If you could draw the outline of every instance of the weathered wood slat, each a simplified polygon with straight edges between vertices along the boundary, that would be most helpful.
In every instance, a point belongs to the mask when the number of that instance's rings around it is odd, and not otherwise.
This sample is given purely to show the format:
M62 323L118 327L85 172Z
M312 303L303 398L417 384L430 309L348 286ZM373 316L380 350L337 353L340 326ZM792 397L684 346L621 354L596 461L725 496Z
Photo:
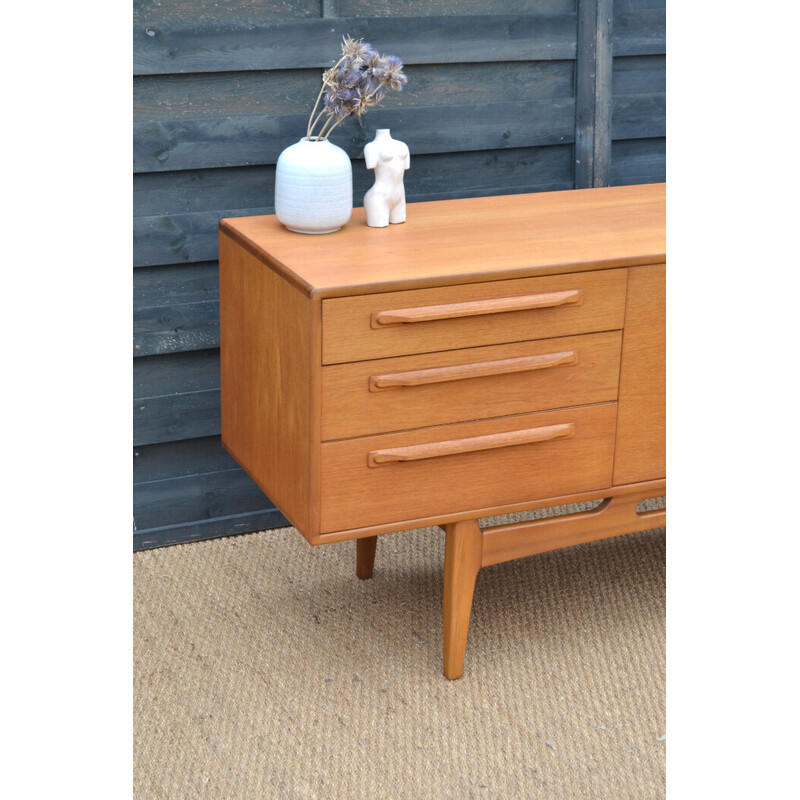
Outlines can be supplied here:
M613 77L612 90L614 95L632 93L637 94L662 93L666 92L666 57L661 55L617 57L613 59Z
M615 13L626 11L658 10L665 11L666 7L666 0L614 0L614 9Z
M584 188L608 185L608 154L610 133L612 66L611 43L611 0L581 0L578 13L578 54L576 70L576 105L575 188Z
M134 270L133 297L134 356L142 356L171 352L214 348L219 346L219 296L218 263L213 262L187 266L172 266Z
M632 11L620 11L616 9L613 16L613 56L632 56L650 54L666 54L666 14L664 10L654 9L648 9Z
M403 0L402 4L394 0L333 0L338 16L379 16L402 17L414 16L421 17L444 15L480 15L497 13L498 7L497 0ZM507 14L524 14L554 12L570 12L575 10L575 0L503 0L502 11Z
M133 550L137 551L188 542L214 538L288 526L288 521L277 509L273 508L256 512L206 519L140 530L134 529L133 538Z
M152 443L171 441L194 437L203 437L220 433L220 393L218 389L196 392L167 395L159 397L152 397L134 401L134 446Z
M133 22L142 23L156 19L174 21L186 21L201 20L207 23L215 22L223 24L232 19L258 19L262 20L304 17L315 18L320 17L320 2L313 0L275 0L268 2L261 0L225 0L225 2L211 2L203 0L133 0Z
M134 311L134 356L140 356L207 349L219 346L219 301L209 301L204 303L182 304L173 304Z
M221 208L246 210L261 207L272 202L272 182L274 178L274 166L253 167L154 173L141 173L133 176L133 217L214 211ZM265 186L270 188L265 195Z
M276 20L271 21L233 20L224 25L211 21L194 20L173 22L144 17L133 25L134 75L247 70L295 69L309 67L327 68L335 63L342 37L346 35L366 39L381 52L398 54L407 65L419 64L564 59L574 58L576 51L576 15L572 13L545 14L418 17L404 17L401 25L392 17Z
M218 279L218 264L215 260L190 265L168 266L153 268L143 268L133 272L133 311L161 307L168 303L185 304L219 300Z
M211 350L145 357L134 360L133 446L200 437L219 435L220 429L219 352Z
M223 119L228 116L279 115L296 113L309 114L321 85L321 70L316 69L139 76L133 82L133 122L187 119ZM380 109L465 105L479 107L492 103L573 96L573 63L570 59L541 61L416 65L406 69L408 83L401 92L391 92L381 103Z
M133 484L191 476L197 474L219 472L238 468L238 464L223 447L219 435L201 438L141 446L134 448L133 471Z
M624 140L612 142L611 151L611 185L629 185L633 184L662 182L666 180L666 140L654 138L641 140Z
M612 103L611 135L613 139L661 138L666 135L666 99L665 94L622 94L614 97Z
M228 216L253 216L273 212L272 205L248 209L224 210L183 214L153 216L134 219L133 230L134 265L141 266L212 260L217 258L219 219ZM269 195L270 202L274 202L274 194Z
M274 505L253 482L241 468L136 484L133 488L134 515L137 528L149 528L241 513L261 511Z
M203 180L195 181L193 175L202 173L170 173L135 177L148 178L138 187L135 179L135 208L143 212L155 212L169 195L169 179L184 186L182 200L168 203L169 213L155 214L134 218L134 265L140 267L196 261L212 261L218 258L217 226L220 218L274 213L271 205L255 209L237 208L241 193L250 201L255 191L271 204L274 199L274 167L255 167L251 177L245 169L213 171L218 179L213 193L209 188L208 197L218 207L216 211L201 210L189 213L170 213L176 206L194 208L202 202ZM409 202L464 196L488 195L571 188L572 183L571 148L569 144L543 147L412 156L411 168L406 174L404 181ZM374 173L366 169L360 159L354 162L354 205L361 206L364 194L374 182ZM154 186L150 178L162 179ZM195 187L190 192L185 185Z
M362 157L364 145L373 138L376 128L390 128L407 143L412 153L418 154L549 145L572 142L574 138L574 99L570 97L485 105L477 112L474 106L448 106L432 108L375 109L363 118L363 127L350 120L342 124L331 139L354 159ZM134 124L134 172L144 172L274 164L283 149L301 138L307 125L307 115L286 115L277 117L232 117L225 120L184 120Z

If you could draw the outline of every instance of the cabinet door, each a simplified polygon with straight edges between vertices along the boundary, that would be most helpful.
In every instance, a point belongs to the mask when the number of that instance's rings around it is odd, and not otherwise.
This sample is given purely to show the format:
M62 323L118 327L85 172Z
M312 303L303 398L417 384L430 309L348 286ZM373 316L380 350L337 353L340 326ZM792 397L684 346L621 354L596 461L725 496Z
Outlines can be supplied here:
M665 264L629 268L628 292L622 350L614 479L614 485L664 478L666 472L665 443Z

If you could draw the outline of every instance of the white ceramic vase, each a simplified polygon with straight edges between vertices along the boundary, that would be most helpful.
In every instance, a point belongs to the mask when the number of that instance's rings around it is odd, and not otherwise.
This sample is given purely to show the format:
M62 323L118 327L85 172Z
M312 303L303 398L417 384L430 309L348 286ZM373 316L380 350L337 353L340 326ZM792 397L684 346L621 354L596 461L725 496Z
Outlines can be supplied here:
M346 152L326 139L322 141L308 140L304 138L281 152L276 165L275 194L275 212L279 221L291 231L309 234L321 234L334 232L347 223L352 213L353 197L352 164Z
M406 219L406 208L404 184L404 172L410 168L409 147L403 142L392 138L390 129L377 129L375 138L365 146L364 153L366 168L374 170L375 176L374 186L364 195L364 204L368 227L386 227L390 224L403 223Z

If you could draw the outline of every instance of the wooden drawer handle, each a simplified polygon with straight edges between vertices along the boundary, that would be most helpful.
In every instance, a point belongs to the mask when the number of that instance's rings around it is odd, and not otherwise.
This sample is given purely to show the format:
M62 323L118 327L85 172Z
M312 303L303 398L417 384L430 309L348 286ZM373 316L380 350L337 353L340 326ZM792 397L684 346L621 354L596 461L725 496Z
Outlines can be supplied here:
M371 319L371 327L376 328L401 324L449 319L461 317L476 316L515 311L554 307L580 303L582 296L582 290L569 290L565 291L491 299L431 306L373 312Z
M485 362L426 369L390 374L371 376L369 380L369 392L375 392L390 389L439 383L458 380L502 374L536 370L577 363L578 358L576 350L555 353L512 358Z
M376 467L393 463L414 461L456 454L467 453L516 445L549 441L564 438L572 438L574 434L574 423L561 424L474 437L373 451L368 453L368 467Z

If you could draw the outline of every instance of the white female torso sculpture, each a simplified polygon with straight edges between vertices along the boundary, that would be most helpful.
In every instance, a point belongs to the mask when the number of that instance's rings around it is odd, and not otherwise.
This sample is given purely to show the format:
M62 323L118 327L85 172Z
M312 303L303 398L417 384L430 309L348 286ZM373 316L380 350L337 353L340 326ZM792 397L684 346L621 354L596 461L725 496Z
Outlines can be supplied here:
M367 168L375 170L375 184L365 193L364 202L368 227L385 227L390 224L406 222L405 192L403 183L404 171L410 168L410 153L406 144L391 137L389 129L377 129L375 139L365 146L364 153Z

